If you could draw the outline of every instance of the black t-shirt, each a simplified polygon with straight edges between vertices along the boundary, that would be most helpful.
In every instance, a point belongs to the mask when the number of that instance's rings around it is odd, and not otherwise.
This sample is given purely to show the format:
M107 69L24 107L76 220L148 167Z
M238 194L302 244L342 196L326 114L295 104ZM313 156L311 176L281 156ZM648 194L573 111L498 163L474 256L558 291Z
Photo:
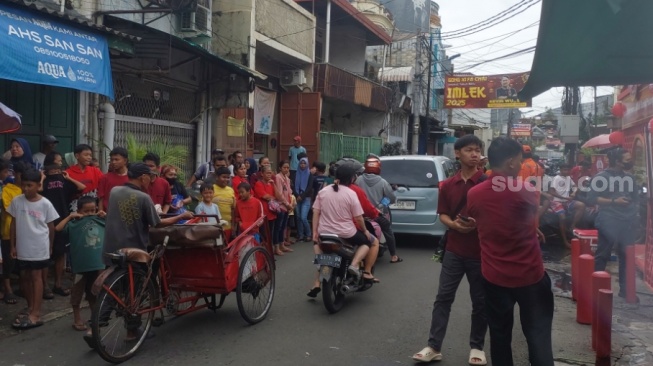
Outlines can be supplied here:
M60 175L47 175L43 182L43 189L42 196L48 199L52 204L60 217L57 221L58 222L69 215L69 205L73 198L79 192L76 186L59 174Z

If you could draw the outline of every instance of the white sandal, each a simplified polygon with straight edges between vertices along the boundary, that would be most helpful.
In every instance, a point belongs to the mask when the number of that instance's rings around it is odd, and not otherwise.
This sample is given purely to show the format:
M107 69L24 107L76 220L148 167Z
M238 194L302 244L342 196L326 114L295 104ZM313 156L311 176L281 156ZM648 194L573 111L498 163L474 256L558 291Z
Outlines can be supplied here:
M469 364L474 366L478 365L482 366L487 364L486 356L484 351L476 349L471 349L470 351L469 360ZM482 361L473 361L473 359L478 359Z
M415 361L420 362L427 362L438 361L442 360L442 355L440 352L436 352L433 348L427 346L419 352L413 355L412 359Z

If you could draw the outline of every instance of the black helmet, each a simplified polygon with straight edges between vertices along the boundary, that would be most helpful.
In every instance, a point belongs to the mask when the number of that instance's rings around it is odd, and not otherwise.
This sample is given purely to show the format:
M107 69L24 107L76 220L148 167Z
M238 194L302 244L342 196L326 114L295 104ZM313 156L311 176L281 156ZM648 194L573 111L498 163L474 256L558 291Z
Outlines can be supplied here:
M359 161L353 158L341 158L341 159L337 161L334 167L335 172L337 173L338 168L342 166L347 165L352 167L356 174L361 174L363 173L365 168L364 167Z

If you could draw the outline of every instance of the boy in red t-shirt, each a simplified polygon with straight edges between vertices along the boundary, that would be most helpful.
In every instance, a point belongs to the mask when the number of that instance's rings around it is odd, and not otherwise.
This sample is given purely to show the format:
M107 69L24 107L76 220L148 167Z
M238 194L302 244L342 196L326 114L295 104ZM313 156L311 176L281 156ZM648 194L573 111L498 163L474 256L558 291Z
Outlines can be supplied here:
M238 186L239 199L236 204L235 215L235 222L240 232L246 230L255 223L258 219L264 215L263 209L261 201L251 195L251 184L244 182ZM254 227L251 232L260 242L260 237L258 237L259 227Z
M109 153L110 161L110 166L109 171L100 179L98 187L99 211L105 211L108 207L109 198L111 189L117 186L122 186L128 182L127 170L129 161L128 158L128 151L122 147L116 147Z
M86 144L80 144L74 147L74 154L77 164L69 167L66 171L70 177L84 184L86 188L82 191L80 195L73 200L70 204L69 211L73 212L77 211L77 199L82 196L86 196L97 197L97 191L100 179L102 178L103 174L99 169L91 165L92 163L92 147Z

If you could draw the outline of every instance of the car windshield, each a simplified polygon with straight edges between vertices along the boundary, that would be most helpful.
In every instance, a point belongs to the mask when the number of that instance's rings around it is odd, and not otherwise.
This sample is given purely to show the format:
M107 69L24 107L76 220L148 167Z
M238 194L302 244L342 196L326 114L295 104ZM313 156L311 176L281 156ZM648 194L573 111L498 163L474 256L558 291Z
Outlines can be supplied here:
M438 183L438 177L435 162L426 160L383 160L382 165L381 176L391 184L410 187L437 187Z

